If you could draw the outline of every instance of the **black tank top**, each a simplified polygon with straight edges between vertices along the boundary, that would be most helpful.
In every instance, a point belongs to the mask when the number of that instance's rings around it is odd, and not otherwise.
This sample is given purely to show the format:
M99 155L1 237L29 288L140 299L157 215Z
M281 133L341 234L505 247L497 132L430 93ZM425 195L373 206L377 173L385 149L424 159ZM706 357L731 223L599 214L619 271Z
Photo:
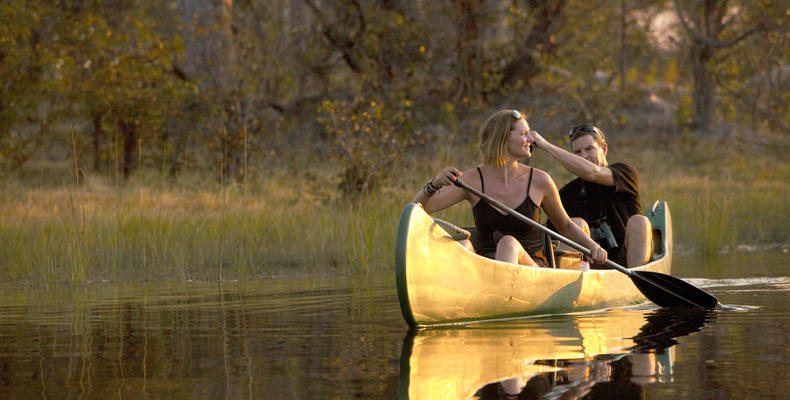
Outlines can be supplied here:
M504 235L510 235L517 239L525 250L534 258L543 247L543 233L530 225L508 214L503 215L484 200L480 199L472 209L474 220L479 236L478 242L474 244L476 252L481 255L490 256L496 252L496 241L494 237L495 231ZM540 208L534 203L529 195L533 172L531 167L526 192L526 199L514 210L536 222L540 222ZM481 190L485 194L485 189L482 172L478 166L477 170L480 176Z

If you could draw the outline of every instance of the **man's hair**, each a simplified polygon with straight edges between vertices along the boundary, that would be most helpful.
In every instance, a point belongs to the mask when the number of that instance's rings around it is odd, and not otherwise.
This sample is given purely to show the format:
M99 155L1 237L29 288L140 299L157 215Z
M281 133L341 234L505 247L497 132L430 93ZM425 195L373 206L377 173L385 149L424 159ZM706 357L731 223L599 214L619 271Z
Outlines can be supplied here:
M582 136L587 135L591 136L595 139L599 146L602 146L606 142L604 133L597 126L586 124L578 125L572 128L569 132L569 146L572 151L574 150L572 144L574 140Z
M505 166L508 160L507 145L512 125L517 120L514 115L514 112L518 113L521 119L526 118L515 110L499 110L492 115L484 122L479 131L480 150L484 164L499 166Z

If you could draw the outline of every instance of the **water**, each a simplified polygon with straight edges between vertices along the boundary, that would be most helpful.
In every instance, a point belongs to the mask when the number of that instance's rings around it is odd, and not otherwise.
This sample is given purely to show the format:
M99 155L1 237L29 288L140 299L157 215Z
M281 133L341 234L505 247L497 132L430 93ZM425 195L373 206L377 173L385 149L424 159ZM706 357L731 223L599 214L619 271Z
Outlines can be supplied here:
M84 288L61 288L39 291L7 289L0 291L0 399L392 399L397 398L474 399L507 398L506 393L521 391L521 398L632 398L669 399L686 398L747 399L786 398L790 392L790 312L786 306L790 300L789 254L778 251L726 255L704 263L689 257L675 256L673 272L718 297L727 307L711 312L668 312L645 306L579 315L567 315L409 332L400 314L391 269L361 277L316 277L233 283L94 284Z

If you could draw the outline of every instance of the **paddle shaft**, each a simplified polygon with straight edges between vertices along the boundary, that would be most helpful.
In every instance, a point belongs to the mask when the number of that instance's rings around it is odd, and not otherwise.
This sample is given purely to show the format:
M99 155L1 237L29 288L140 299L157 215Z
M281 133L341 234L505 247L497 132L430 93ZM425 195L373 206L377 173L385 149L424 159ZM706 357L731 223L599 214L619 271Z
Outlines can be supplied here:
M454 184L466 190L511 215L516 218L557 239L586 255L591 256L591 251L583 246L569 239L558 233L551 230L537 222L527 217L476 189L465 184L460 178L456 178ZM633 271L627 269L612 261L607 259L605 264L614 268L632 277Z
M627 275L645 297L662 307L689 306L711 309L717 305L718 301L715 297L692 285L670 275L647 271L634 271L627 269L608 259L605 264ZM557 239L590 257L591 253L588 249L528 218L489 196L467 185L457 177L453 184L466 190L516 218Z

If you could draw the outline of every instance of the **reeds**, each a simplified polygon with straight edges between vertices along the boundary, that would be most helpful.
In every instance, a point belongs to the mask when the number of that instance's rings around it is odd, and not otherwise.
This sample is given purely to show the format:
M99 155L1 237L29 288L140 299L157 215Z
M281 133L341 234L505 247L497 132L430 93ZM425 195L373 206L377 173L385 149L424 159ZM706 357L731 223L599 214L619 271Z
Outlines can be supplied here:
M766 148L759 152L750 151L748 155L738 146L715 142L707 145L688 146L678 143L669 144L665 151L642 153L636 157L642 176L642 199L646 208L655 199L668 200L671 209L675 234L675 249L706 258L718 253L730 252L742 248L751 248L776 244L790 245L786 227L790 219L790 165L781 152Z
M277 194L257 193L245 196L239 186L222 191L192 191L170 190L158 193L145 189L94 188L83 193L78 199L70 189L27 190L24 199L6 192L0 210L4 215L4 222L0 228L1 254L7 266L0 274L4 280L38 284L59 282L116 281L230 280L271 277L288 274L354 273L387 266L390 262L398 212L395 199L380 207L368 203L317 205L286 188Z
M102 281L226 281L323 274L365 274L373 269L392 268L397 225L401 210L431 172L421 171L403 175L403 181L361 199L347 200L334 196L329 176L313 176L308 179L282 171L269 174L268 179L246 179L244 184L166 188L157 171L149 171L130 185L85 174L75 164L75 180L58 187L28 187L21 183L7 182L0 191L0 257L4 264L0 277L5 284L45 285ZM790 222L790 165L780 157L765 155L742 162L734 155L717 161L684 159L687 155L657 150L643 154L626 146L616 149L619 159L633 161L641 171L644 208L658 198L668 201L673 214L675 250L704 256L733 250L744 245L788 243L787 227ZM472 224L470 208L460 204L437 215L464 227ZM541 153L538 168L549 170L560 187L568 178ZM434 161L423 164L435 168Z

